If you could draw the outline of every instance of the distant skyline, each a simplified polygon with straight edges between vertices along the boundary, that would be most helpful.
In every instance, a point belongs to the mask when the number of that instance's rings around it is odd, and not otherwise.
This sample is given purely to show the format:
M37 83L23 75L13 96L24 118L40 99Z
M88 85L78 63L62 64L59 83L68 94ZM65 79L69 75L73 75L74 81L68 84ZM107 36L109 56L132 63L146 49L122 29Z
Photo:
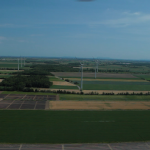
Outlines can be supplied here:
M150 2L149 0L140 1L142 0L79 0L6 0L4 1L0 1L0 56L26 56L49 57L77 57L90 58L94 57L118 59L123 59L150 60L150 8L149 10Z

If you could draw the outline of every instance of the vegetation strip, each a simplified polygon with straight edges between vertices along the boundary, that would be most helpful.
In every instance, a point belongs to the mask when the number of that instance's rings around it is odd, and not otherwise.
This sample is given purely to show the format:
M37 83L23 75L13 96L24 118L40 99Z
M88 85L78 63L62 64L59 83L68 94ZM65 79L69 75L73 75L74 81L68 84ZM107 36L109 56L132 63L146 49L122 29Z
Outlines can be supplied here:
M149 128L150 124L150 119L148 119L150 115L150 111L44 111L36 110L32 111L28 110L29 111L21 110L0 110L0 118L1 122L0 127L0 142L3 143L89 143L118 142L141 141L146 141L150 140ZM90 122L84 122L88 120Z

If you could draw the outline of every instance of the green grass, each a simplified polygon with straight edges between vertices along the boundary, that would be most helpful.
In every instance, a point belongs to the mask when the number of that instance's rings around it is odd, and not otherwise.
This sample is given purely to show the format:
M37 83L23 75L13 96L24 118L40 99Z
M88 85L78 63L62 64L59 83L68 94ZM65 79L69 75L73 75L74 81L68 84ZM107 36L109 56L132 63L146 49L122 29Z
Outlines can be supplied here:
M54 76L50 77L49 75L48 78L49 76L49 81L65 81L60 79L58 78L57 78Z
M96 79L115 79L128 80L142 80L139 78L112 78L114 77L110 78L98 77ZM83 77L83 79L94 79L96 78L94 77ZM82 78L80 77L71 77L68 76L64 77L60 77L63 78Z
M134 75L137 77L142 78L146 80L150 80L150 74L148 75L143 74L139 75Z
M0 79L4 79L9 77L12 76L14 75L5 74L7 75L1 75L0 73Z
M99 100L103 101L107 100L118 101L125 101L123 100L128 101L150 101L150 95L85 95L69 94L59 94L60 100L76 100L80 101L95 100Z
M141 141L146 141L150 140L150 121L149 117L150 115L150 111L54 111L26 110L0 110L0 121L1 119L0 128L0 143L90 143L113 142L120 142Z
M57 85L53 85L49 88L54 89L78 89L78 87L76 86L67 86Z
M32 95L57 95L54 93L47 93L43 92L45 93L41 92L26 92L12 91L5 91L0 94L19 94Z
M18 66L17 62L16 64L0 64L0 68L17 68ZM20 67L21 67L21 66L20 65Z
M110 81L84 81L83 84L83 90L128 90L143 91L149 91L150 89L150 82L126 82ZM79 80L78 83L80 84Z

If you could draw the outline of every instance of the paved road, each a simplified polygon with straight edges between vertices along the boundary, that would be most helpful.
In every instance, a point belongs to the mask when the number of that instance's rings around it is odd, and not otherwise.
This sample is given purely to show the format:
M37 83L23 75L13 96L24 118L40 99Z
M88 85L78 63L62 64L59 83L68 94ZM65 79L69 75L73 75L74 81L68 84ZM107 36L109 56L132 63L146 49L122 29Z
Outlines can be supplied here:
M132 143L120 143L102 144L0 144L0 150L150 150L150 142L134 142Z

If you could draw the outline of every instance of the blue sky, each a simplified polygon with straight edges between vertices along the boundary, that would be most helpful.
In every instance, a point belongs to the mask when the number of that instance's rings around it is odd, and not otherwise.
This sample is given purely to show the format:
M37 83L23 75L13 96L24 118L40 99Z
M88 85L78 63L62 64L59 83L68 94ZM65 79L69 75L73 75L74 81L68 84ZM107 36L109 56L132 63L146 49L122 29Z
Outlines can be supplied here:
M118 59L150 59L150 8L149 10L150 0L95 0L87 2L82 2L78 0L0 0L0 56L35 56L58 57L68 56L85 57L104 57Z

